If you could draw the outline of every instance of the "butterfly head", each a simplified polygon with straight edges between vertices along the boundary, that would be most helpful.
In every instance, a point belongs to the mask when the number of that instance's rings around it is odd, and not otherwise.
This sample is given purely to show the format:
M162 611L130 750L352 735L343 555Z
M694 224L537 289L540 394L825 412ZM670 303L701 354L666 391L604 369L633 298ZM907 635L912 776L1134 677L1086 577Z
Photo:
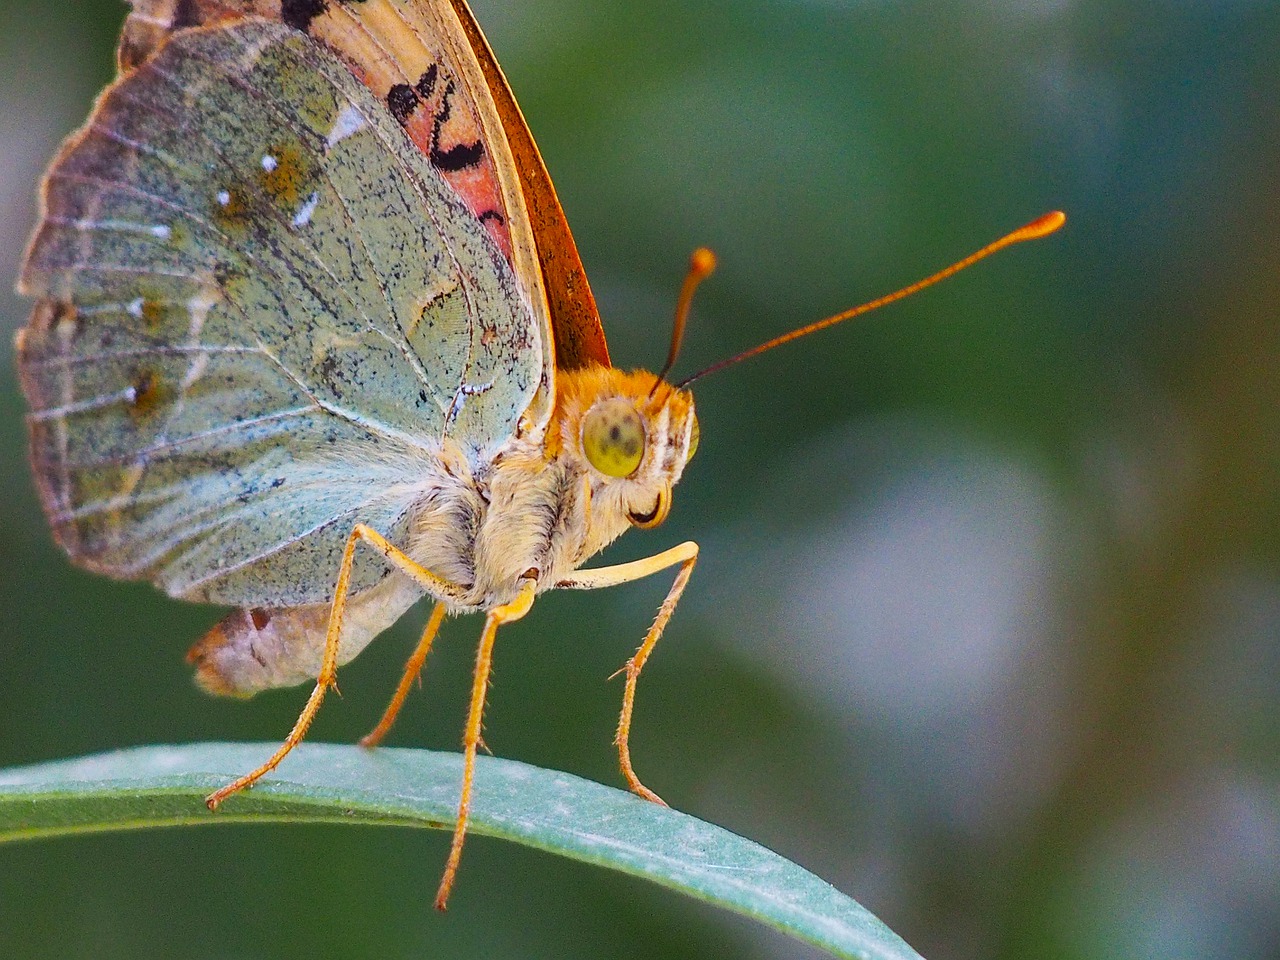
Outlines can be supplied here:
M586 477L591 489L591 510L594 520L603 521L604 527L617 526L616 535L628 525L647 529L663 523L671 507L672 490L698 446L699 430L692 395L655 378L653 373L595 366L571 371L562 371L558 376L556 427L549 438L552 453L567 458Z

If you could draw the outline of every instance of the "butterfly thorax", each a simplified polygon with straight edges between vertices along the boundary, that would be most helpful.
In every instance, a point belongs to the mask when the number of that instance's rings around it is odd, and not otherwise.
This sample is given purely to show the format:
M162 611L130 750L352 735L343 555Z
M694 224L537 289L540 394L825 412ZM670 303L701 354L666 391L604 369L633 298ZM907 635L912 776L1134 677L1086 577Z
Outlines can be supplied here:
M593 366L559 373L555 409L545 431L515 436L498 450L490 464L469 476L455 465L446 479L434 484L416 512L407 552L427 569L462 588L457 596L446 598L454 613L486 609L513 599L523 579L536 579L540 591L550 589L632 526L653 527L662 522L670 508L671 492L696 444L697 428L691 396L656 380L652 373Z

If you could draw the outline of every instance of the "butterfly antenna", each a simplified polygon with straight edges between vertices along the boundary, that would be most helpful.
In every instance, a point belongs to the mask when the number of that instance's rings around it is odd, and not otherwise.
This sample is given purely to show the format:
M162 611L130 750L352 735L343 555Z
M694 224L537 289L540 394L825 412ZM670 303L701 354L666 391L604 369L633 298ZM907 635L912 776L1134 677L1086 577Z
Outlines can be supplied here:
M658 375L650 394L652 396L674 366L679 353L693 296L701 282L714 272L717 262L714 254L709 248L699 247L691 254L689 268L683 283L677 304L669 352L666 362Z
M940 271L892 293L832 316L789 332L715 364L683 380L676 387L683 389L696 380L784 344L869 312L916 293L953 275L998 251L1013 244L1044 237L1059 229L1066 221L1065 213L1053 211L1038 218ZM682 323L678 323L677 330L682 330ZM690 283L686 279L686 290Z

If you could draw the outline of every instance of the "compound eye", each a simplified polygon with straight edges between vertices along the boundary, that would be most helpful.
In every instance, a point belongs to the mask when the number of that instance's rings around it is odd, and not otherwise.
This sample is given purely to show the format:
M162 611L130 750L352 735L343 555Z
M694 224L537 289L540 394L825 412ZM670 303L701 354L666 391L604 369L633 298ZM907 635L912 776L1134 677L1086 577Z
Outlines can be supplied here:
M582 440L584 452L590 463L603 474L617 478L629 477L639 466L644 456L646 439L643 422L631 401L619 396L597 403L585 416L582 429Z
M698 449L700 438L700 428L696 415L690 414L693 418L688 448L686 458L686 463L691 461Z

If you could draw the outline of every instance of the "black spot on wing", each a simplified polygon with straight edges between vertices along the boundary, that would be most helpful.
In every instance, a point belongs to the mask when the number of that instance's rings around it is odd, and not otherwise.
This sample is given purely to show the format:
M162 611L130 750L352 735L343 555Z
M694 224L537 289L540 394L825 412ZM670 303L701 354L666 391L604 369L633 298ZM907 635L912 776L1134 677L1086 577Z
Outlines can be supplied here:
M483 158L485 154L483 142L477 141L470 144L458 144L446 150L441 150L437 147L432 149L430 159L437 168L443 172L453 172L477 165Z
M449 79L441 98L441 106L434 119L433 138L438 138L441 129L451 116L452 108L451 101L455 88L453 81Z
M396 120L401 126L405 125L420 102L417 92L410 85L401 83L391 87L386 98L388 108Z
M435 89L439 74L438 65L434 63L422 73L414 84L400 83L391 87L386 97L387 105L394 117L401 126L405 126L416 109L430 99ZM435 128L437 134L441 120L436 119ZM451 83L446 92L446 97L452 89ZM447 101L444 107L447 115Z
M488 209L479 214L479 219L481 222L494 221L500 225L506 222L505 218L502 213L494 209Z
M301 32L307 32L312 21L327 10L327 0L282 0L281 7L281 19L287 25Z
M418 95L424 100L428 99L433 95L438 76L438 64L432 63L428 69L420 76L415 86Z
M446 173L459 171L478 164L483 158L485 153L484 145L479 141L468 144L457 144L446 149L441 149L440 144L442 129L448 122L452 114L452 98L456 90L454 82L449 79L441 96L440 106L433 119L433 127L429 160L441 171Z

